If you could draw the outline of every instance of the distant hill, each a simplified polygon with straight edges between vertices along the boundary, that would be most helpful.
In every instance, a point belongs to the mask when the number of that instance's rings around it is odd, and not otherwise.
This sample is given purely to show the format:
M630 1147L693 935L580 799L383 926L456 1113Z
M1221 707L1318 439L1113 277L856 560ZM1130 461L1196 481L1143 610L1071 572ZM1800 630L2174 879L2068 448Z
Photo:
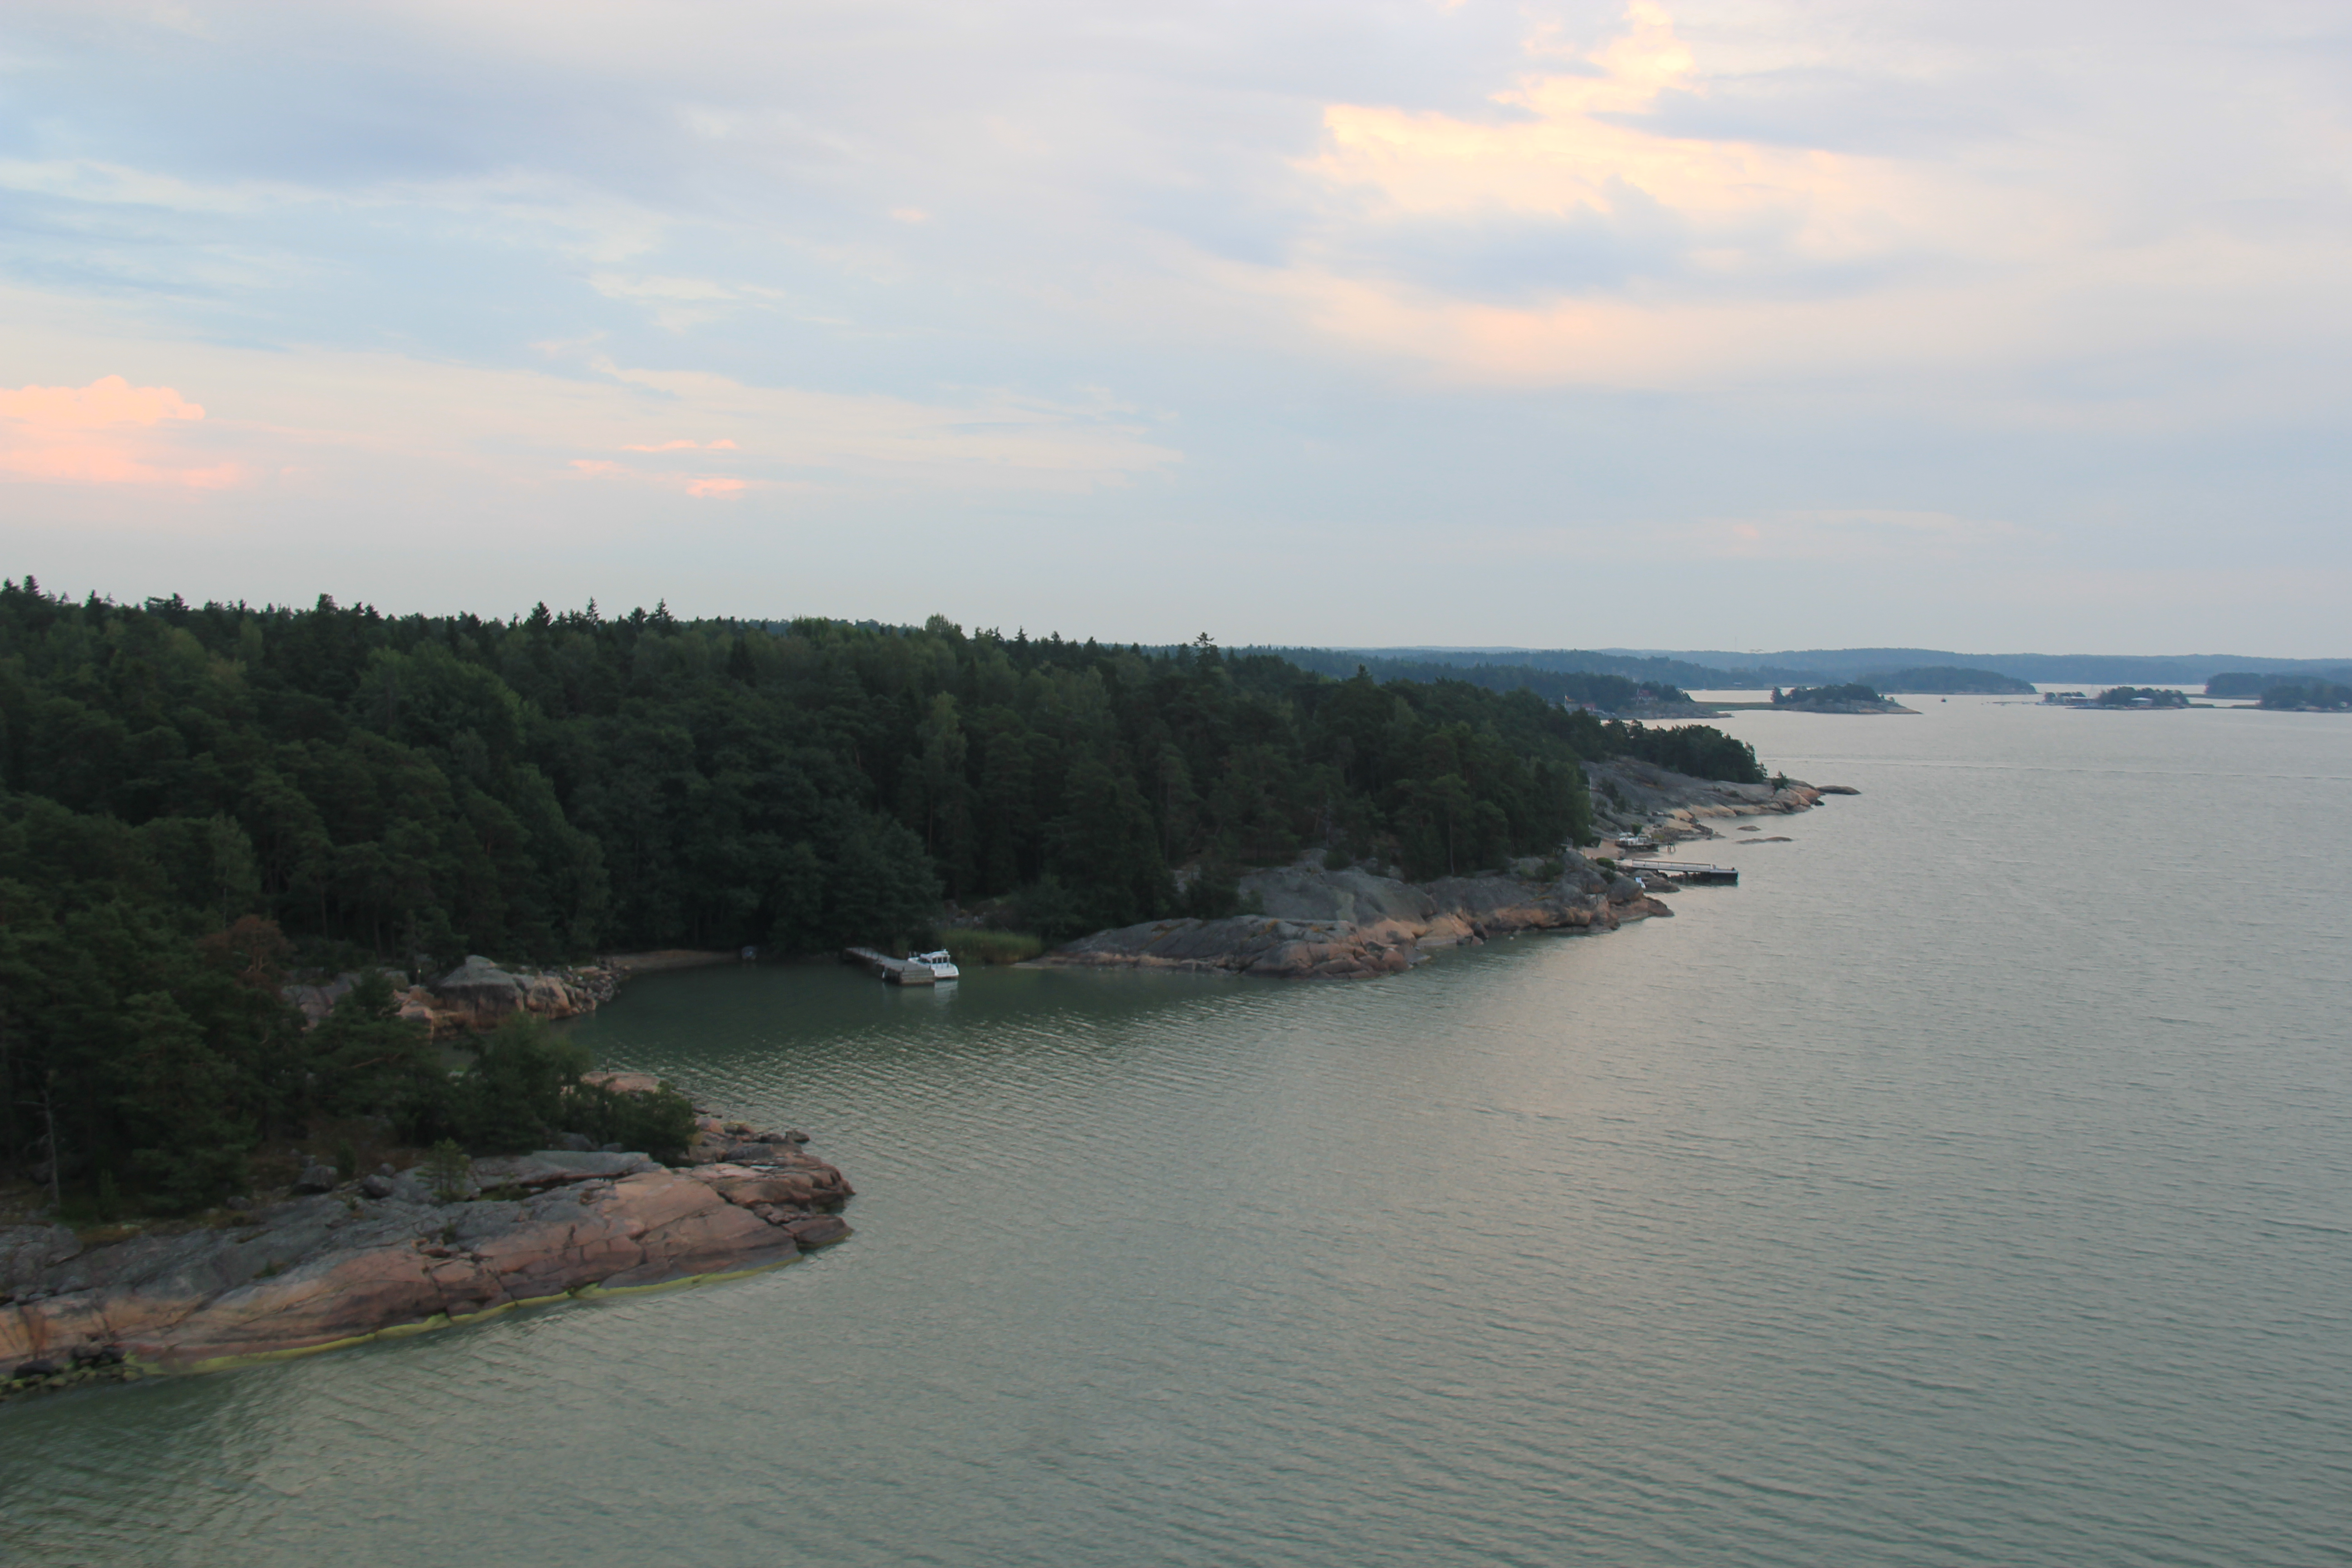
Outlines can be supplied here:
M1307 649L1256 647L1243 651L1270 653L1297 661L1300 654L1344 655L1425 666L1483 666L1493 669L1517 668L1551 672L1612 675L1641 683L1667 683L1681 689L1762 689L1774 685L1817 684L1828 679L1822 670L1807 666L1706 665L1679 658L1647 656L1622 650L1552 649L1549 650L1457 648L1407 647L1378 648Z
M1837 681L1861 679L1871 672L1941 666L1960 666L2040 683L2080 685L2200 685L2219 673L2249 672L2318 676L2348 663L2345 658L2299 659L2221 654L2141 656L2089 654L1972 653L1925 648L1851 648L1797 650L1748 654L1701 650L1604 649L1602 655L1651 657L1708 665L1803 668Z
M1888 673L1867 673L1860 678L1862 683L1885 694L2033 694L2035 689L2032 682L1990 670L1950 666L1930 666L1906 668Z
M2313 680L2337 685L2352 685L2352 666L2293 673L2273 672L2231 672L2214 675L2206 682L2205 695L2216 697L2260 697L2276 686Z

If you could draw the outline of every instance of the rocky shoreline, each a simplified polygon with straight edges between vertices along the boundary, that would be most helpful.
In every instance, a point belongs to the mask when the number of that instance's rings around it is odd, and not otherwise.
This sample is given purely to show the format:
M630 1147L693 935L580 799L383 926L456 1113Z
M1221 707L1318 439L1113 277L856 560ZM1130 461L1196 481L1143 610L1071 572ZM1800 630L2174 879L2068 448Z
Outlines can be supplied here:
M694 1143L676 1168L631 1152L551 1151L479 1161L438 1191L426 1166L390 1170L199 1224L89 1247L61 1224L0 1227L0 1397L159 1373L202 1371L484 1319L516 1307L728 1277L776 1267L851 1234L838 1211L855 1192L835 1167L804 1152L804 1133L765 1132L700 1111ZM655 1087L640 1075L604 1075L625 1093Z
M591 963L540 969L509 968L475 954L438 979L413 984L405 974L386 970L400 1017L424 1023L437 1041L490 1030L507 1015L522 1010L553 1021L581 1016L612 1000L622 982L635 974L737 962L735 952L669 951L604 956ZM285 986L284 994L314 1026L327 1017L337 1002L361 982L360 972L345 972L327 980Z
M1302 979L1366 979L1396 973L1428 960L1433 952L1530 931L1592 931L1674 912L1655 893L1679 886L1667 878L1626 876L1570 849L1551 867L1529 858L1486 875L1410 883L1390 869L1359 866L1331 870L1312 856L1290 867L1250 872L1239 883L1249 913L1219 920L1173 919L1097 932L1029 961L1037 967L1118 967ZM1755 786L1694 778L1644 763L1622 760L1590 765L1598 823L1612 829L1640 827L1662 840L1717 837L1710 820L1808 810L1828 795L1857 793L1840 786L1818 787L1793 781Z

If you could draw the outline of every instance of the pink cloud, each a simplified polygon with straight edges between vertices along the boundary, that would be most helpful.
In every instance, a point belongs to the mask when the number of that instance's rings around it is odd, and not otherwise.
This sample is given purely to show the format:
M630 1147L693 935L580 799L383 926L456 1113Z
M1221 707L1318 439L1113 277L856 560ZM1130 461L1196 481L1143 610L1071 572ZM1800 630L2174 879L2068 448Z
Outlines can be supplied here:
M730 439L720 438L700 444L689 439L676 439L658 444L647 445L629 445L620 448L627 451L653 453L681 450L737 450L737 444Z
M0 391L0 417L53 427L98 427L121 425L152 426L165 420L203 420L205 408L188 402L171 387L132 387L122 375L108 375L83 388L27 386L13 391Z
M627 479L680 489L689 496L705 499L731 497L748 489L751 482L729 476L667 473L643 469L606 459L572 459L569 466L574 470L587 476Z
M209 489L231 487L247 478L243 466L231 462L201 468L170 468L143 461L126 449L99 445L54 445L0 454L0 475L38 482L98 485L133 484Z
M233 462L187 467L149 449L131 432L172 422L202 422L205 411L168 386L133 387L121 375L109 375L81 388L30 386L0 392L0 477L33 482L80 485L135 485L213 489L236 485L247 477L242 466ZM122 433L112 439L92 436L100 429Z

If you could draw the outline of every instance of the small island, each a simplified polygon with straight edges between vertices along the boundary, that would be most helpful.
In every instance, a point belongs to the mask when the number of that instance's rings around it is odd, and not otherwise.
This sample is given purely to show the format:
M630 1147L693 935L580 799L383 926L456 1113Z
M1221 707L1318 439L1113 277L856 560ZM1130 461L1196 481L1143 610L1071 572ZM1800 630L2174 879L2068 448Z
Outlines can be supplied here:
M1853 714L1916 714L1917 710L1890 700L1870 684L1860 681L1814 687L1799 687L1785 690L1776 686L1772 690L1769 707L1780 710L1815 713Z
M2042 700L2044 706L2090 710L2186 710L2191 705L2186 693L2175 689L2124 686L2106 689L2091 697L2080 691L2047 692Z

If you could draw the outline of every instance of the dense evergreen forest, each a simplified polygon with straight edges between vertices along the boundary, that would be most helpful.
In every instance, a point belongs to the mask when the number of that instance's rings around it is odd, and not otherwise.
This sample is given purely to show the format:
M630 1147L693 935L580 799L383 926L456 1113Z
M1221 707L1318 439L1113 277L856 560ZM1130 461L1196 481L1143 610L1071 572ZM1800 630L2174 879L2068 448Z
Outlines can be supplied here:
M1419 683L1456 680L1498 691L1526 689L1549 700L1588 704L1610 712L1650 704L1678 705L1691 700L1682 689L1664 680L1642 680L1611 673L1542 668L1524 662L1459 662L1354 654L1343 650L1279 647L1261 650L1313 672L1344 678L1360 669L1380 683L1402 680Z
M2282 681L2262 689L2258 706L2267 709L2342 711L2352 708L2352 686L2319 679Z
M961 630L937 617L921 628L677 620L664 611L396 617L322 599L310 610L59 599L28 580L0 586L0 1163L22 1172L58 1148L69 1178L222 1191L263 1131L383 1102L429 1076L419 1044L365 1001L307 1037L278 991L289 966L435 968L470 952L541 961L630 947L756 945L784 953L922 936L948 900L1048 938L1178 912L1231 913L1238 868L1322 847L1396 862L1413 877L1466 872L1591 837L1581 759L1626 752L1711 776L1760 779L1751 750L1713 731L1606 723L1523 689L1322 677L1270 656L1230 658L1207 642L1168 652ZM436 1102L423 1120L462 1131L465 1105Z

